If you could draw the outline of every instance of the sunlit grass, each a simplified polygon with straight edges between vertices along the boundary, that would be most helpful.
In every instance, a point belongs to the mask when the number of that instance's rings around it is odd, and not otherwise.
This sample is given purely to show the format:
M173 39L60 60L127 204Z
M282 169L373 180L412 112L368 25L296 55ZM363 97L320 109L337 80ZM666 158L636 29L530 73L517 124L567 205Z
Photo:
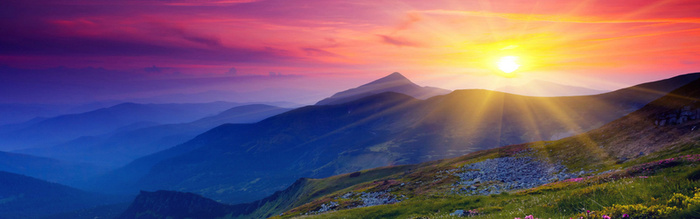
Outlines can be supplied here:
M689 178L699 171L697 163L683 163L680 165L667 167L654 172L652 176L646 176L628 175L624 178L619 178L620 174L608 174L594 177L578 179L544 185L536 188L498 195L482 196L440 195L436 194L414 197L401 203L337 211L311 216L302 216L306 218L381 218L387 217L396 218L459 218L448 215L458 209L465 210L480 210L481 214L474 218L522 218L528 215L534 215L539 218L566 218L580 216L587 211L591 211L602 216L602 212L614 212L629 206L640 206L644 209L672 209L668 202L676 193L692 198L696 189L700 187L700 182ZM681 208L663 217L682 217L695 215L699 212L700 207L694 205Z

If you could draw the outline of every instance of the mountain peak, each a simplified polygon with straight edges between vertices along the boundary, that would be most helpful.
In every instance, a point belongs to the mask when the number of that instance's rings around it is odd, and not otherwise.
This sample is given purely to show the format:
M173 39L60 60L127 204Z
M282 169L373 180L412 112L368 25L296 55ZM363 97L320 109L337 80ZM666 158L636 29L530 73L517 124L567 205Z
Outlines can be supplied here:
M399 72L394 72L392 73L379 79L373 81L364 85L360 86L361 87L369 86L374 85L385 84L389 83L390 84L411 84L416 85Z
M337 104L351 101L375 94L386 92L393 92L405 94L420 99L426 99L430 97L449 93L451 91L443 89L428 87L422 87L412 82L399 72L395 72L386 76L355 88L339 92L328 98L322 100L317 103L317 105Z

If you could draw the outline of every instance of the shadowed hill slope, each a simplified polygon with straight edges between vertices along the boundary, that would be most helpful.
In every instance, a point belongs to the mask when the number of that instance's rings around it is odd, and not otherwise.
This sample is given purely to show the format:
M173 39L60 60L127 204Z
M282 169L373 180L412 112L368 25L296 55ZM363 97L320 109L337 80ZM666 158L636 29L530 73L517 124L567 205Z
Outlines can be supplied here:
M24 176L0 171L0 217L5 218L35 218L52 214L97 206L114 202L115 198L86 192L77 189Z

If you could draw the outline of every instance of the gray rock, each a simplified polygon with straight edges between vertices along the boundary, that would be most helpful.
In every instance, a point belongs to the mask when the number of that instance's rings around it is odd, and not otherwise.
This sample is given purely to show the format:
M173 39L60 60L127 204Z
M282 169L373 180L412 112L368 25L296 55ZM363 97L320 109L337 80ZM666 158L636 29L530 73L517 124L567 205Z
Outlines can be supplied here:
M486 188L480 189L477 193L482 195L491 194L497 194L505 190L511 190L531 188L543 184L576 177L587 173L583 170L577 173L567 173L567 169L562 165L551 164L543 162L527 157L518 158L510 157L499 158L491 159L467 165L454 171L453 175L459 177L460 181L454 184L469 186L469 190L477 190L473 185L477 183L492 182L496 182Z
M449 215L453 216L457 216L461 217L464 216L464 212L466 211L463 210L457 210Z

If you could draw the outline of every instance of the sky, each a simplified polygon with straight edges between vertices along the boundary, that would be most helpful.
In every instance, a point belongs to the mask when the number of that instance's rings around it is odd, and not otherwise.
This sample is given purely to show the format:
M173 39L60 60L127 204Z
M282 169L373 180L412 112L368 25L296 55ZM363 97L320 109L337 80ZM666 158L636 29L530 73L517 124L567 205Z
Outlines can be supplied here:
M541 80L595 89L612 90L644 82L700 71L700 3L695 0L647 0L625 1L593 0L538 0L528 1L506 0L445 1L403 0L210 0L2 0L0 7L0 102L81 102L97 100L149 98L172 94L225 93L235 100L293 101L311 103L327 95L362 84L394 72L400 72L418 84L452 89L493 88L536 80ZM517 56L520 67L508 77L498 70L497 61L504 56Z

